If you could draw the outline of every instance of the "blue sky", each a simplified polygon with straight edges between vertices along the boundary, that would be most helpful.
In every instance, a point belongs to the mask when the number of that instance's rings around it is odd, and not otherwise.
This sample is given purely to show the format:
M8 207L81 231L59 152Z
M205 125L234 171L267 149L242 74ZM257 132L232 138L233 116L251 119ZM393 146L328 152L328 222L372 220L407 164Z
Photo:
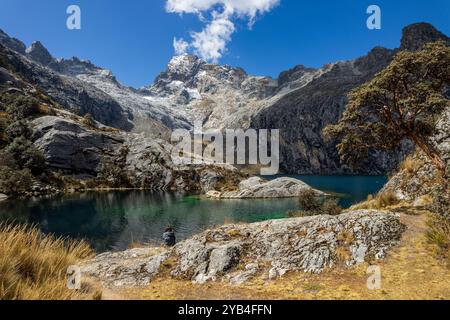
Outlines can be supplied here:
M232 19L236 29L227 45L227 50L218 62L242 67L250 74L276 76L282 71L299 64L314 67L339 60L352 59L365 54L375 46L380 45L390 48L398 47L402 29L405 25L416 22L430 22L445 34L450 34L450 1L446 0L337 0L280 0L280 4L257 18L252 28L248 28L248 19ZM40 40L54 56L68 58L75 56L90 60L98 65L112 70L122 83L138 87L150 84L174 54L173 37L189 39L191 31L200 32L206 25L194 14L184 14L168 13L165 8L166 0L131 0L127 1L111 0L1 0L0 11L0 28L12 36L19 38L28 45L33 41ZM380 5L382 12L382 30L368 30L366 26L366 8L372 4ZM66 8L72 4L79 5L82 11L82 30L71 30L66 29Z

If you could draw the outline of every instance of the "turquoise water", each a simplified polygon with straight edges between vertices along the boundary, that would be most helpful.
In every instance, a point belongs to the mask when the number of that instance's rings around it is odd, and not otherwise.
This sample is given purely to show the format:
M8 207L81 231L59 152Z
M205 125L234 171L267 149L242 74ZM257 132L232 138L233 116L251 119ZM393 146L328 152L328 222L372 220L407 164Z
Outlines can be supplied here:
M144 191L129 191L125 192L93 192L56 197L48 199L11 201L0 203L0 221L14 221L20 223L32 223L38 225L43 232L74 238L84 238L98 251L126 249L133 242L159 244L162 232L169 225L175 227L178 239L184 239L207 228L229 222L254 222L287 217L289 211L299 209L296 199L250 200L210 200L197 196L186 196L167 193L155 193ZM376 193L387 180L383 177L337 177L315 176L296 176L317 189L341 194L340 204L347 207L366 198L368 194Z

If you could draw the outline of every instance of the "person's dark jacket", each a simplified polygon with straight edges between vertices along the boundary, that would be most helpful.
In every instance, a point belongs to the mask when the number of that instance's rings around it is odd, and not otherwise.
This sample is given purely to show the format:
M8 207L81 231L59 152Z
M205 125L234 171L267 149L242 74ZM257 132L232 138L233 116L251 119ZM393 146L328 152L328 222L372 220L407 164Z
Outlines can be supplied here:
M162 236L165 245L168 246L172 247L173 246L176 244L176 240L175 233L172 231L168 231L163 234L163 238Z

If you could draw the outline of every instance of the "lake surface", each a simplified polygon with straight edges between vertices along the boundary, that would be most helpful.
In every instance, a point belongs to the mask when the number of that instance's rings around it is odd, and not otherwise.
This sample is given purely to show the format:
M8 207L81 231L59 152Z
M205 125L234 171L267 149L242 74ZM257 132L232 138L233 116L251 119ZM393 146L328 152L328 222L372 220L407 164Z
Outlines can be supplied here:
M122 250L127 248L133 243L143 243L160 244L162 231L169 225L176 229L178 240L185 239L210 227L232 222L254 222L288 217L288 212L299 209L296 199L250 200L209 200L202 197L142 191L128 191L124 192L92 192L56 197L48 199L9 201L0 203L0 221L14 221L18 223L32 223L38 225L43 232L74 238L84 238L99 252L109 250ZM358 176L354 177L338 176L292 176L302 180L318 189L339 194L341 206L346 207L365 199L368 195L378 192L387 181L386 177L372 177Z

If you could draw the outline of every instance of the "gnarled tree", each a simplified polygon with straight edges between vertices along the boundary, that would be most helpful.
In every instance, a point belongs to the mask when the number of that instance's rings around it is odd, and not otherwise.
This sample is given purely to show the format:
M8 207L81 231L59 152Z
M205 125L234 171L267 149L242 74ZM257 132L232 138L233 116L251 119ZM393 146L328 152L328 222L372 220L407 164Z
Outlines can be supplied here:
M366 158L371 150L392 150L398 147L403 139L408 139L414 142L440 170L445 172L445 163L428 138L433 134L439 116L444 108L449 105L449 100L444 96L443 91L450 83L450 48L444 42L437 42L426 45L422 50L415 52L403 51L398 53L391 64L371 80L349 94L349 103L347 108L338 124L325 127L324 136L329 139L336 139L340 141L337 147L342 161L356 168Z

